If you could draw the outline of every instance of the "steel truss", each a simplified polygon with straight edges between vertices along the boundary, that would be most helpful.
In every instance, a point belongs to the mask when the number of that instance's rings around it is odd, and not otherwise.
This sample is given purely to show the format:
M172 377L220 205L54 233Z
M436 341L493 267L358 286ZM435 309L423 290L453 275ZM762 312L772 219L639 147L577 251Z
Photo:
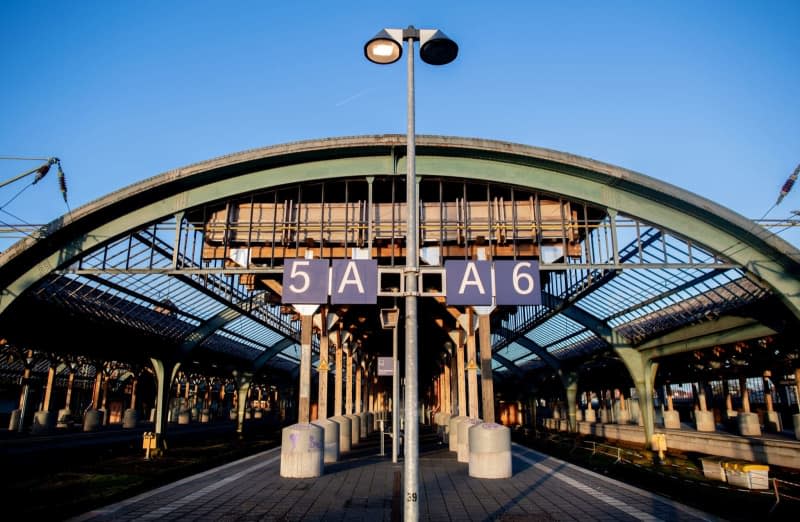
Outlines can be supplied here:
M367 249L379 262L381 297L404 296L403 280L398 271L405 261L405 221L398 180L366 177L307 184L298 184L210 203L150 224L84 254L71 265L56 271L33 291L36 296L86 310L100 302L117 321L135 321L180 343L199 336L197 344L254 360L265 351L294 365L298 361L293 351L299 335L297 318L280 306L280 297L269 282L279 280L287 256L351 257ZM544 305L503 310L496 319L492 340L496 369L541 363L542 350L562 359L606 349L611 329L638 343L668 329L749 304L770 294L763 286L748 279L740 266L694 242L616 211L517 187L440 178L421 181L421 267L418 286L423 296L443 297L442 265L447 258L537 258L541 264ZM213 331L198 335L204 324L215 324ZM227 312L233 319L220 320Z

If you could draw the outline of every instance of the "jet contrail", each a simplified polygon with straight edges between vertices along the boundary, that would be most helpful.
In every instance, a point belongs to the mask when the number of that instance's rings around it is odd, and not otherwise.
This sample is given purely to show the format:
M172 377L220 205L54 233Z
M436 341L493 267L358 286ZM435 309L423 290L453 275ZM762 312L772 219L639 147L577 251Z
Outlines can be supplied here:
M372 88L367 88L356 94L348 98L335 104L336 107L339 107L348 103L356 99L373 90Z

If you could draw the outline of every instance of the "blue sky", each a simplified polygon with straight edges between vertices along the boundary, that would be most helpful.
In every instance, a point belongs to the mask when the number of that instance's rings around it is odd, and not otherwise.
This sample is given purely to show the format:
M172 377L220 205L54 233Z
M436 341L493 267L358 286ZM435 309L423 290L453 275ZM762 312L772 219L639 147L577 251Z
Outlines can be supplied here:
M405 132L405 65L377 66L364 60L363 43L383 27L439 28L460 44L459 58L449 66L435 67L416 62L416 133L480 137L556 149L618 165L680 186L752 218L760 218L774 204L781 186L800 160L800 1L543 2L525 1L380 2L266 1L75 1L5 0L0 6L0 156L59 156L66 172L72 208L169 169L250 148L323 137ZM66 212L54 175L25 190L31 178L0 188L0 223L44 223ZM768 217L784 218L800 207L799 186ZM0 161L0 181L37 166L29 162ZM797 245L800 234L789 231L781 236Z

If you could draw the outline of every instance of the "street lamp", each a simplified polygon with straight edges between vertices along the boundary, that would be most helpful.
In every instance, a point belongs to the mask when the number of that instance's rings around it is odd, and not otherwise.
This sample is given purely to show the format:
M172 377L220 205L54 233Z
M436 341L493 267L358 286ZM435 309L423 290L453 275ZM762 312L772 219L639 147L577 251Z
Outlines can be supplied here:
M405 279L405 330L406 334L405 373L407 383L405 395L404 488L404 520L410 522L418 520L419 511L418 428L419 419L417 370L418 354L417 329L417 302L419 263L418 250L419 231L416 188L414 97L414 41L420 41L420 58L430 65L444 65L453 61L458 54L458 45L437 29L417 29L410 25L407 29L383 29L365 44L364 53L367 59L376 64L392 64L402 57L404 41L408 44L407 75L407 171L406 175L407 229Z
M420 56L422 60L431 65L444 65L450 63L457 57L458 47L456 43L439 30L424 29L418 30L411 26L406 29L383 29L374 37L365 44L364 52L367 59L378 64L389 64L399 60L402 55L402 42L411 39L410 46L412 41L420 41Z

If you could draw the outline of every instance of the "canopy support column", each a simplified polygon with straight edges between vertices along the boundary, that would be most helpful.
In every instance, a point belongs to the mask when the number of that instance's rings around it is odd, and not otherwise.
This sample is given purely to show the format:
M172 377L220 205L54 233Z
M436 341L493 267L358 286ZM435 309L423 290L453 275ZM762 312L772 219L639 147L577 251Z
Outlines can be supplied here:
M564 385L567 405L568 430L571 432L577 432L577 403L578 381L578 373L573 371L567 372L559 372L561 380Z
M241 372L234 371L233 375L237 386L237 433L241 436L243 433L245 414L246 409L249 403L248 396L252 382L253 374L248 372Z
M648 449L653 447L653 436L655 432L654 420L655 416L653 403L654 393L654 381L658 366L658 363L643 355L636 349L624 346L615 346L614 349L623 361L631 376L639 396L640 409L645 433L645 445Z
M490 325L491 313L495 307L491 306L477 306L473 307L478 315L478 326L480 346L480 358L482 397L482 417L485 422L493 423L496 421L495 412L492 363L492 350Z
M166 450L166 430L169 408L170 392L172 384L182 363L175 361L150 358L155 373L157 389L156 400L155 427L155 431L157 451L162 451Z

